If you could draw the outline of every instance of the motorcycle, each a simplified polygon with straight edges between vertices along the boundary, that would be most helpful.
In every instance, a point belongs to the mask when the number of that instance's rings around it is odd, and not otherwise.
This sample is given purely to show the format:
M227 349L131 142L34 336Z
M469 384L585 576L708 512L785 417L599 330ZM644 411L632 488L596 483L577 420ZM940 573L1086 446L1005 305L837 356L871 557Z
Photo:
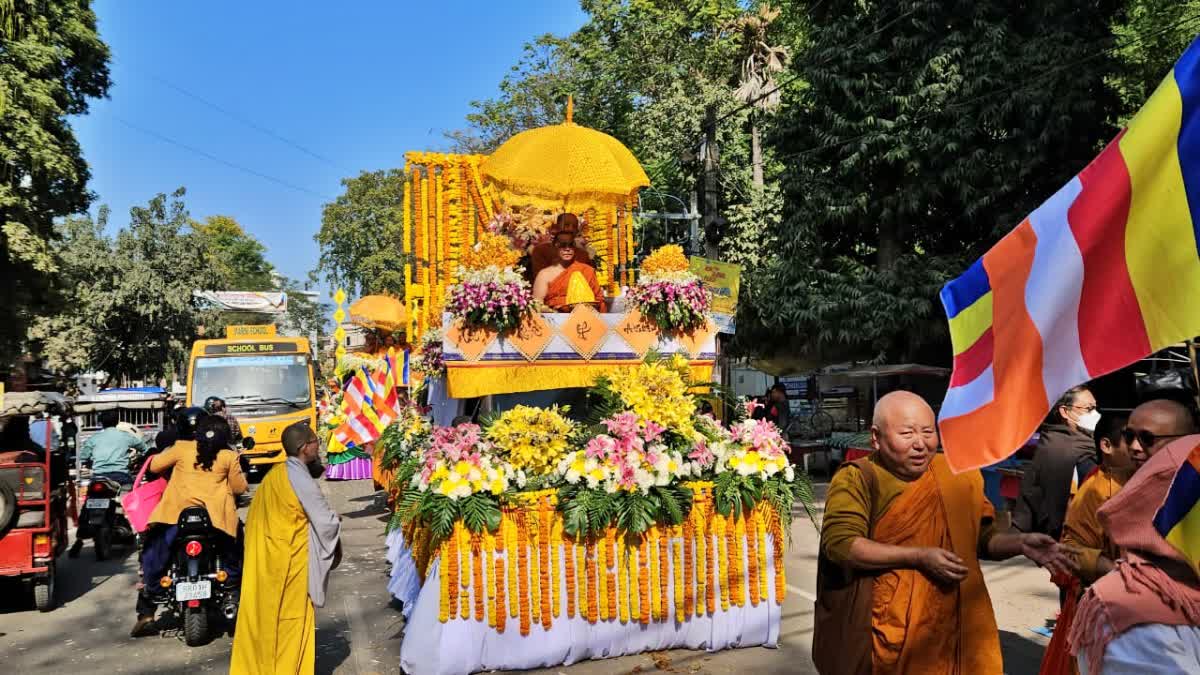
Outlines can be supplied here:
M177 615L186 644L193 647L205 644L214 636L233 628L236 622L240 589L240 570L231 565L230 554L221 544L225 537L213 525L206 509L200 506L185 508L178 518L176 536L171 545L170 563L159 583L159 590L151 595L155 603L166 608L166 613ZM243 465L252 458L274 456L277 451L257 454L243 453Z
M94 476L86 489L86 494L79 520L80 528L77 536L81 539L92 539L94 547L96 560L101 561L106 560L110 555L114 544L132 546L136 545L136 534L125 515L120 499L124 487L116 481L102 476Z

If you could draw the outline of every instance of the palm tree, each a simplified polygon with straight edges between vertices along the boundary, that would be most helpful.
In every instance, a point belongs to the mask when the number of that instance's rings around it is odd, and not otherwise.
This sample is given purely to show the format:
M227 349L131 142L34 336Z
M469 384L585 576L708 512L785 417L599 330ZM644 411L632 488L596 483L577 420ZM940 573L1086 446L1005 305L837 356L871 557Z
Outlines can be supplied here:
M767 41L769 26L780 16L780 11L765 3L755 12L747 13L738 19L736 26L741 32L740 74L737 87L733 93L735 98L754 108L750 117L753 183L758 189L764 186L762 151L758 121L758 115L775 109L781 101L780 87L775 78L777 74L783 71L788 57L787 47L769 45Z

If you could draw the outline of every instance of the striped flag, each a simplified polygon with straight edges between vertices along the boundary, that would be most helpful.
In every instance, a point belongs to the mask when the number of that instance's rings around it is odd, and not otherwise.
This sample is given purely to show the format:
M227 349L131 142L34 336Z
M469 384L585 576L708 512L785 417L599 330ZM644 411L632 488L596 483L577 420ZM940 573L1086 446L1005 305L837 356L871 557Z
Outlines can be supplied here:
M1167 541L1184 555L1196 571L1200 575L1200 447L1195 447L1178 470L1164 501L1153 521L1155 528Z
M940 415L940 427L948 461L957 472L985 466L1008 457L1031 437L1054 403L1067 389L1123 367L1159 350L1200 334L1200 254L1197 249L1200 197L1200 40L1193 43L1125 130L1081 172L940 293L949 320L955 367Z

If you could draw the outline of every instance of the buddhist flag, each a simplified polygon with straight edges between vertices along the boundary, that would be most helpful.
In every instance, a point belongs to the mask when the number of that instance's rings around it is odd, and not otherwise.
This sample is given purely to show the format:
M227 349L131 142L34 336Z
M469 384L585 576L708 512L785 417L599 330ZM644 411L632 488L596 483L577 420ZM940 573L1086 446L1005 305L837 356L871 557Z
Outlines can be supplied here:
M1200 446L1192 450L1188 458L1180 467L1175 477L1164 501L1153 521L1156 529L1169 543L1182 553L1196 571L1200 574Z
M1200 212L1200 43L1194 42L1125 130L1082 171L940 293L949 320L955 367L940 415L940 427L948 461L957 472L977 468L1004 459L1026 442L1058 399L1067 389L1128 365L1166 347L1200 334L1200 257L1197 230Z

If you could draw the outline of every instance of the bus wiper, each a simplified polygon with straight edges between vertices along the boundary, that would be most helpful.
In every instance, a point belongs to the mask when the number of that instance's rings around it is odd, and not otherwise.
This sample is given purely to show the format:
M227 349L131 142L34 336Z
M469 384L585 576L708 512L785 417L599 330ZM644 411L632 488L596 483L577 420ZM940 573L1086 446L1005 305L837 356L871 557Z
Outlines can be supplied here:
M246 395L242 396L230 397L230 399L236 399L240 402L247 403L267 403L284 404L296 409L303 409L307 407L292 400L280 397L263 397L259 395Z

